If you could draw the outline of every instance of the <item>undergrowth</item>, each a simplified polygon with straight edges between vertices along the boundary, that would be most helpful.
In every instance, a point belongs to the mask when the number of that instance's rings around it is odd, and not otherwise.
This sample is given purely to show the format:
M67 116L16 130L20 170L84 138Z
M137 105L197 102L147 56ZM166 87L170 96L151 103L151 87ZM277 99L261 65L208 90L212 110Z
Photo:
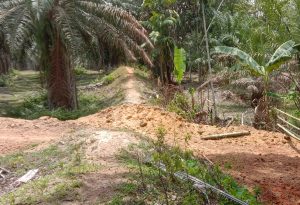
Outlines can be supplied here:
M171 112L174 112L182 117L191 121L193 121L196 119L197 115L197 113L201 112L201 106L198 104L193 103L184 93L176 92L178 93L175 93L174 97L167 105L167 110Z
M17 76L17 74L18 74L16 70L12 69L10 69L8 74L6 74L0 75L0 87L6 87L11 85L13 81Z
M46 149L36 152L21 152L3 157L0 157L0 165L8 170L13 174L8 175L7 184L0 184L0 205L21 205L25 204L29 205L40 204L61 204L61 201L73 201L80 200L80 188L82 185L79 175L96 171L100 168L97 165L91 164L84 160L81 145L80 143L76 143L68 142L68 146L58 145L53 145ZM27 171L33 169L39 169L36 179L16 188L10 188L9 184L13 184L13 181L17 178L24 175Z
M88 73L88 70L84 67L80 65L76 66L74 69L74 73L76 76L80 76L85 75Z
M123 150L119 158L131 168L131 176L128 181L119 187L119 192L110 202L111 205L124 204L181 204L186 205L211 204L230 205L235 203L205 188L198 190L194 188L193 183L176 178L173 174L179 171L193 176L220 189L225 191L239 199L244 201L252 205L256 205L260 204L257 199L259 196L259 192L252 194L244 187L239 185L233 178L221 172L220 168L212 165L205 161L197 158L187 149L190 136L187 134L185 138L186 142L185 150L180 149L178 146L170 147L166 145L164 137L166 133L165 128L159 128L157 134L157 140L130 146L128 150ZM165 166L165 171L158 168L162 162Z
M85 94L81 94L78 96L79 100L79 109L71 111L63 108L61 108L50 110L47 104L47 97L45 93L41 94L27 98L19 105L13 107L7 107L5 112L5 116L18 118L31 119L35 119L39 118L43 116L49 116L57 118L60 120L76 119L80 117L95 113L101 109L105 108L105 107L109 106L108 102L100 96L94 95Z

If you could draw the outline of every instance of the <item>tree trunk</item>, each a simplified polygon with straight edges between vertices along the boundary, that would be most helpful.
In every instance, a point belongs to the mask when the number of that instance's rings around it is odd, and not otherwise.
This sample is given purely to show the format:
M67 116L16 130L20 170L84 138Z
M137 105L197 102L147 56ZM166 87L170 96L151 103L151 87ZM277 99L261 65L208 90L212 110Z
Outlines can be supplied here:
M5 53L5 51L1 49L0 50L0 75L4 75L8 73L10 62L9 54Z
M77 98L76 91L75 80L71 66L69 56L65 47L60 38L59 34L56 34L54 45L51 51L50 60L51 63L50 68L48 75L48 100L50 109L59 108L64 108L72 110L77 108Z
M2 34L0 34L0 75L3 75L8 73L10 65L10 57L9 50L5 43L4 39L4 35Z
M209 72L211 78L212 75L212 69L211 64L210 53L209 46L207 29L206 25L205 8L204 1L202 0L202 6L203 24L205 38L206 48L208 64ZM210 81L210 87L212 92L212 96L214 111L213 116L214 120L214 122L218 115L217 112L217 109L215 95L213 83L214 82Z

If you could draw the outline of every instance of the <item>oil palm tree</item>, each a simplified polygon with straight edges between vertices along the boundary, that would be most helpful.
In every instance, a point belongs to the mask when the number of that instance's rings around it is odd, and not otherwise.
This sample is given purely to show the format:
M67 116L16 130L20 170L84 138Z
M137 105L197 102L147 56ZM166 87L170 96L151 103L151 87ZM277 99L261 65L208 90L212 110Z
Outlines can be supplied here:
M140 24L130 13L106 3L101 0L47 0L43 1L39 0L0 0L0 25L6 35L6 39L11 50L15 52L20 50L37 51L39 65L47 74L48 104L50 108L63 107L69 109L73 109L77 108L75 81L73 76L72 69L75 60L82 58L83 54L90 51L91 45L101 45L101 42L105 42L112 50L116 50L122 54L127 59L131 61L137 60L136 56L141 57L147 65L152 65L151 61L146 52L140 45L144 44L145 47L152 48L152 45L146 36L146 32Z

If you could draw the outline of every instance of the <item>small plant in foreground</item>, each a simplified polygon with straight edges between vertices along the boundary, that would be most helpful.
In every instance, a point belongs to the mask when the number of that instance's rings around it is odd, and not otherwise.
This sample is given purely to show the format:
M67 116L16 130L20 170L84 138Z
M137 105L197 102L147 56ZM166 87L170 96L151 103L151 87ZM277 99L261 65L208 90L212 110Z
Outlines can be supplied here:
M203 160L197 158L187 149L190 138L189 133L185 137L185 146L180 146L170 147L166 142L166 131L163 127L157 128L156 140L145 144L136 145L128 151L123 150L121 157L133 170L132 176L127 183L120 187L118 195L113 202L119 202L114 204L144 204L145 200L149 204L187 204L191 205L206 204L213 204L232 205L231 201L207 189L202 192L195 190L192 183L188 181L183 181L175 177L174 174L179 171L184 172L229 193L234 196L252 205L258 205L257 196L253 195L244 187L238 185L233 178L221 172L219 168L207 163ZM140 162L135 154L136 150L152 156L151 165L149 163L145 164ZM140 166L143 173L143 179L136 177L140 171ZM165 171L158 168L161 164L165 164ZM184 151L179 147L184 147ZM146 183L146 189L144 185Z

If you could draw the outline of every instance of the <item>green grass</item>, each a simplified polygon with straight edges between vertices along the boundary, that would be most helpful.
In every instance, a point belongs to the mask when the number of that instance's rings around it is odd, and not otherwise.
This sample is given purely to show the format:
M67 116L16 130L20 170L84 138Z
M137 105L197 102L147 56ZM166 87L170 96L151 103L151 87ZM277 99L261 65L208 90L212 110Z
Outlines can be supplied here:
M29 119L36 119L42 116L49 116L57 118L61 120L77 119L77 118L95 113L102 109L119 103L123 99L123 95L120 89L116 87L112 88L102 87L97 90L89 91L84 90L78 93L79 109L71 111L64 109L58 109L50 110L47 105L47 96L46 91L41 88L39 74L33 71L23 71L18 73L16 78L10 87L0 88L0 116ZM81 88L92 83L97 81L98 78L103 79L104 75L94 71L90 71L79 69L80 71L76 78L78 87ZM119 76L118 71L108 75L115 76ZM108 88L111 92L106 92Z
M24 102L18 105L7 107L6 111L4 116L19 118L30 119L35 119L39 118L43 116L49 116L57 118L61 120L65 120L76 119L80 117L89 115L97 112L100 110L110 106L115 103L118 99L122 98L122 93L116 92L111 98L107 98L104 96L99 95L99 96L91 94L82 94L84 93L79 94L79 109L71 111L66 109L61 108L52 110L49 109L46 102L47 101L46 94L42 94L32 97L27 98Z
M6 193L0 197L0 205L15 204L26 204L30 205L37 204L61 204L61 201L73 201L80 200L80 187L83 186L79 176L83 174L94 172L98 170L99 166L90 163L84 160L81 148L81 144L79 143L67 142L68 146L57 145L53 145L43 150L36 152L22 152L6 156L0 158L0 162L1 166L9 170L18 177L24 175L28 170L39 168L38 178L25 184L11 192Z

